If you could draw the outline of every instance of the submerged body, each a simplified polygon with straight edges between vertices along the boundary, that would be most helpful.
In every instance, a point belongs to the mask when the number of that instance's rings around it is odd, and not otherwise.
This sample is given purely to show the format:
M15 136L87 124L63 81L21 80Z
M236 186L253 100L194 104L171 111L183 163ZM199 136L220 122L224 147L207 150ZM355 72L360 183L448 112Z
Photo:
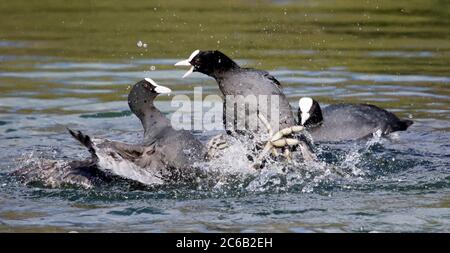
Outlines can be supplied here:
M323 142L348 141L361 139L371 136L377 132L384 136L393 132L406 130L413 122L409 120L401 120L394 114L374 105L366 104L343 104L329 105L322 110L317 102L309 98L302 98L299 102L299 112L298 114L299 120L307 129L315 141Z

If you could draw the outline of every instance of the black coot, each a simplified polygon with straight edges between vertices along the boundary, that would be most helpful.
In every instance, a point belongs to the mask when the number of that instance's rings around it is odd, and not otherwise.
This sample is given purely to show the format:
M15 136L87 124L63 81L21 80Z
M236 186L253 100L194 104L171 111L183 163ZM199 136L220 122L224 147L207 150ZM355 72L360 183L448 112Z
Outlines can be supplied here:
M224 126L229 134L235 133L242 133L246 135L251 135L256 132L267 131L264 127L255 128L255 126L258 121L257 113L262 113L269 123L274 132L292 126L296 124L292 109L287 98L282 91L281 83L266 71L249 68L242 68L234 61L220 51L203 51L197 50L192 53L188 59L176 63L175 66L191 66L183 78L194 72L199 72L214 78L217 82L220 90L225 97L224 104ZM310 145L304 143L304 138L300 144L304 152L304 157L313 157ZM248 99L250 95L259 100L256 105L245 108L245 104L255 102L255 100ZM232 107L236 110L227 110ZM265 104L266 106L261 106L261 102ZM264 94L267 99L264 99Z
M299 123L307 128L315 141L332 142L339 141L355 140L371 136L378 131L383 136L393 132L406 130L414 122L410 120L402 120L392 113L385 110L374 105L366 104L340 104L330 105L322 109L317 101L308 97L304 97L299 100L298 119Z

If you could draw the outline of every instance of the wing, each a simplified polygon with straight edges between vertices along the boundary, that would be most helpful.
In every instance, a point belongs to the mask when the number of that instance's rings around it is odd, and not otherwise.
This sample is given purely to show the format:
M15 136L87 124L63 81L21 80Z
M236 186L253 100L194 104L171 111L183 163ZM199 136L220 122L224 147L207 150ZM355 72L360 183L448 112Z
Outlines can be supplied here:
M274 87L281 88L281 83L273 76L268 72L264 70L260 70L251 68L242 68L243 71L239 74L243 74L245 76L252 77L250 78L246 78L238 77L239 79L245 83L250 83L254 80L261 85Z
M267 102L267 110L266 117L271 123L273 129L276 130L292 126L296 124L289 101L283 92L279 81L266 71L251 69L243 69L233 75L228 76L226 80L222 81L219 85L224 95L242 95L246 98L250 95L256 96L259 102L263 101L264 97L262 96L266 96ZM272 117L271 112L279 112L278 119ZM277 103L273 102L275 98L279 101ZM252 114L252 118L256 118L256 115ZM249 122L252 123L253 119ZM232 116L230 112L229 116ZM231 123L230 121L226 123Z
M112 150L119 155L125 159L134 160L141 156L144 151L143 147L139 145L135 144L129 144L121 142L108 140L109 139L96 138L92 138L88 135L83 134L80 130L76 132L68 128L69 133L77 140L88 149L91 154L94 158L98 158L98 151L101 150L108 149Z
M98 169L110 175L118 176L124 178L133 180L148 185L159 185L163 183L161 173L157 170L164 167L162 156L154 152L155 148L155 145L144 146L133 144L127 144L122 142L112 141L107 139L97 138L92 138L89 136L84 134L80 131L76 132L70 129L68 129L71 135L88 149L92 156L92 159L95 163Z
M263 71L264 77L276 84L279 87L281 87L281 83L273 76L268 73L269 72Z

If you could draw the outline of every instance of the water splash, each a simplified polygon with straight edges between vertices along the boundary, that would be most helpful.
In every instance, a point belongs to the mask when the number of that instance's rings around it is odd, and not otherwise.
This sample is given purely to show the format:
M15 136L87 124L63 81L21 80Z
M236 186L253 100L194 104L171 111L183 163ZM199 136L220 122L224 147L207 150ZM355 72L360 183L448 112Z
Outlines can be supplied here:
M253 146L246 142L232 138L228 140L229 147L220 151L221 155L213 160L199 163L194 165L202 170L202 176L197 178L193 185L186 185L178 186L173 189L174 185L164 185L157 189L167 193L171 192L176 196L188 196L194 192L198 195L233 196L260 193L276 193L291 192L310 193L317 192L331 194L335 187L339 187L345 181L347 185L355 181L367 180L371 172L369 167L377 161L377 157L373 156L374 147L378 147L385 141L381 136L381 132L376 132L373 137L362 143L344 144L344 151L336 147L328 147L324 145L316 145L319 160L304 162L298 151L294 154L293 161L289 163L268 157L263 169L257 170L252 167L253 162L248 159L248 154L254 154ZM49 151L36 151L23 156L20 164L26 167L41 167L49 162ZM51 151L50 156L52 160L61 163L61 166L67 165L64 160L58 159L59 153L56 149ZM125 182L122 188L125 192L136 187L134 182ZM157 188L143 186L145 191L153 191ZM42 178L36 173L32 174L37 181ZM100 186L99 190L105 188L110 186Z

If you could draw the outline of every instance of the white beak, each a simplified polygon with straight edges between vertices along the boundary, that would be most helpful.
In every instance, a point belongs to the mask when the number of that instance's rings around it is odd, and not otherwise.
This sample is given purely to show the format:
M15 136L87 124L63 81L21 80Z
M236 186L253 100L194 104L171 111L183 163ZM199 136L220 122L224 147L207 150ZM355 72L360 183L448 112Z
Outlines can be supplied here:
M193 73L194 69L194 66L193 66L181 77L184 78L188 76Z
M155 81L150 78L145 78L146 79L144 80L148 82L154 86L155 86L155 88L154 90L156 93L163 94L171 93L172 92L170 88L157 84Z
M187 58L186 60L178 61L180 62L175 63L175 66L192 66L189 60Z
M195 50L190 56L188 59L180 61L176 63L175 62L175 66L191 66L191 68L184 74L182 78L184 78L188 76L193 73L194 69L194 65L193 67L191 63L190 63L194 57L200 53L200 50Z
M310 115L308 112L305 112L301 114L301 125L303 126L305 122L309 119Z

